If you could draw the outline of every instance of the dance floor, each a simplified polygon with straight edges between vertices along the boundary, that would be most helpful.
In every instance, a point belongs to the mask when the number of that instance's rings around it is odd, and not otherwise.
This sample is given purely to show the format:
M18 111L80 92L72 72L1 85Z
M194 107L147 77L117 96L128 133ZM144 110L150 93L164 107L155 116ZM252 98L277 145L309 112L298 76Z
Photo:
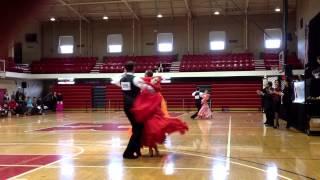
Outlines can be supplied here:
M179 116L187 122L190 128L187 134L183 135L175 134L169 136L164 145L160 146L161 156L157 157L149 157L147 149L142 150L143 157L135 160L126 160L122 159L122 153L127 143L130 132L128 121L122 112L65 112L56 114L50 114L42 116L16 117L0 119L0 179L60 179L67 180L71 179L84 180L112 179L116 180L125 179L149 180L156 179L162 180L171 179L193 179L197 180L206 179L233 179L237 180L280 179L320 179L320 137L309 137L292 129L286 130L283 122L280 129L267 128L263 126L263 115L259 113L229 113L215 112L212 120L190 120L191 113L172 113L173 116Z

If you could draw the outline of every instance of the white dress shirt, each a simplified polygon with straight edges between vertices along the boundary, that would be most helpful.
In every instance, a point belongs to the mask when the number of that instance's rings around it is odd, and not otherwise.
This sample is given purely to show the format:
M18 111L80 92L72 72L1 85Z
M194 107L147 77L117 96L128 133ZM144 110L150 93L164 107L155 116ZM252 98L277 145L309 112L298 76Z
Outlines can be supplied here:
M192 94L192 95L196 100L200 99L203 95L205 93L198 91L194 91ZM196 96L196 93L199 92L199 95Z
M154 91L154 89L149 85L145 84L145 83L142 78L138 77L135 76L133 79L133 84L141 89L148 89L150 91ZM111 84L113 84L119 87L121 87L120 80L126 75L134 75L134 73L130 72L125 72L127 73L123 73L121 76L113 78L111 82Z

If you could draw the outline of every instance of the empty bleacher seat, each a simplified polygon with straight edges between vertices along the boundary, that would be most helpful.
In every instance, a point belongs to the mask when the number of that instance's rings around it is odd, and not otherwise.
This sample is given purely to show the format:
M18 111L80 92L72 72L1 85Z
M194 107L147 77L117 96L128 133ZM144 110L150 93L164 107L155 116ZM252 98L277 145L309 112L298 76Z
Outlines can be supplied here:
M198 55L184 55L181 62L180 69L181 72L188 72L215 71L233 71L254 70L255 66L253 60L253 55L250 53L239 53L237 54L220 54Z
M219 109L248 109L257 110L261 108L261 101L260 97L256 95L256 90L261 88L261 80L226 80L224 81L218 81L196 82L192 82L184 83L180 82L167 84L162 84L162 94L167 101L167 105L170 110L190 110L195 108L194 100L191 94L196 88L199 85L205 85L203 84L211 85L211 92L212 108ZM120 88L110 84L105 87L107 88L106 93L107 107L114 109L122 109L123 105L123 96Z
M166 73L170 70L171 64L174 61L176 61L177 57L176 55L156 55L154 56L117 56L105 57L104 59L105 63L100 70L100 72L107 73L118 73L123 72L123 66L125 62L130 61L134 61L136 64L136 72L143 72L148 69L150 69L155 70L160 64L161 63L163 68Z
M74 109L83 108L83 109L92 107L92 86L90 85L86 85L76 84L74 85L57 85L54 87L54 91L62 93L63 97L64 108L67 109Z
M264 53L263 56L264 62L267 70L274 69L278 69L280 64L279 61L279 54L277 53ZM292 66L293 69L302 69L303 67L302 63L301 62L297 57L296 54L291 54L289 55L288 56L288 64Z
M34 73L89 73L95 65L98 58L94 57L73 57L71 58L44 58L40 60L42 61L36 61L32 62L31 67L31 72Z

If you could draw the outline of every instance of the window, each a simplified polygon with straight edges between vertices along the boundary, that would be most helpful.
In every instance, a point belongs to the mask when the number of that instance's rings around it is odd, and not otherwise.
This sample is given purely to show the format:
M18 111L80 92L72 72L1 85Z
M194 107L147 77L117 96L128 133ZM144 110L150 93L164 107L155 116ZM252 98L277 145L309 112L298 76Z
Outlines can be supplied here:
M110 34L108 35L107 36L107 49L108 53L121 53L122 51L122 49L123 39L121 34Z
M282 33L281 29L277 28L278 29L266 29L264 34L265 48L268 49L277 49L281 47Z
M213 51L224 50L225 48L226 35L225 31L212 31L209 33L210 49L211 50Z
M173 50L173 34L171 33L158 33L157 38L157 48L159 52L172 52Z
M59 50L58 50L60 54L72 54L74 51L74 40L73 36L60 36L59 39Z

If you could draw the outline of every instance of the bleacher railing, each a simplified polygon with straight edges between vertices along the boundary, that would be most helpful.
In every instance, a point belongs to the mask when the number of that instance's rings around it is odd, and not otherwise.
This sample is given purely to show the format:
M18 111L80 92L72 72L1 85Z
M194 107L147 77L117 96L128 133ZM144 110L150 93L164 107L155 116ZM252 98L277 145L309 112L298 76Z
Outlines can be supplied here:
M6 61L1 59L0 60L0 78L4 78L5 77L6 67Z

